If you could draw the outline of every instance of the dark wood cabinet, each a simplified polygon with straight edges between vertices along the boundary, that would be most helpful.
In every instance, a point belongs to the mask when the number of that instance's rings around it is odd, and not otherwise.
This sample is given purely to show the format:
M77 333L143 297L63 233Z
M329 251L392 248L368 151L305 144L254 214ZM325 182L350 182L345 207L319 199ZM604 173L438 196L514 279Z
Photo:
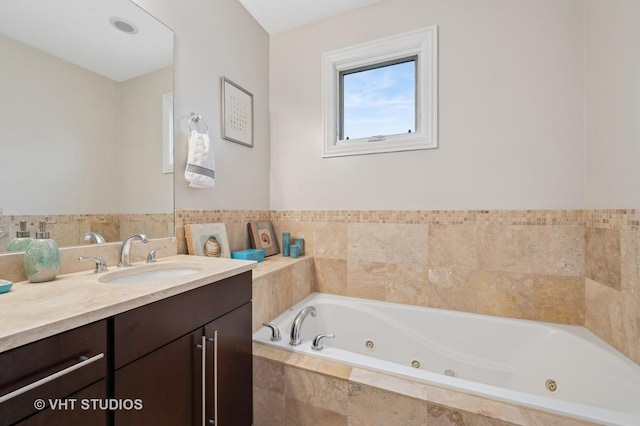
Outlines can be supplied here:
M33 425L50 425L54 424L77 425L89 424L96 425L106 424L106 411L88 410L81 409L79 398L85 398L81 395L93 395L97 398L105 398L106 394L105 380L107 373L107 321L103 320L31 343L0 354L0 402L0 425L24 424ZM51 409L51 402L57 406Z
M119 315L114 318L114 353L115 365L114 386L116 399L140 399L144 407L140 410L114 411L115 425L166 424L187 425L250 425L252 421L251 296L251 271Z
M17 425L23 426L178 425L252 425L252 401L251 270L87 325L0 354L0 402L0 422L0 426ZM47 403L61 400L66 405L39 410L34 405L39 398ZM104 407L114 402L117 406Z

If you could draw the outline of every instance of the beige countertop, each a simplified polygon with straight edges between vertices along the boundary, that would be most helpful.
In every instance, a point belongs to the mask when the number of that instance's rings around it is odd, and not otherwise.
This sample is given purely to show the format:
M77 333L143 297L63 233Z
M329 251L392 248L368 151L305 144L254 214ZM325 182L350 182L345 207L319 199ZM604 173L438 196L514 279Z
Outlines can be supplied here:
M132 271L136 268L147 268L144 262L135 264L124 273L122 268L111 267L108 273L97 274L87 271L59 276L53 281L42 283L31 283L27 281L14 283L11 291L0 295L0 352L4 351L96 321L205 285L251 270L257 266L256 262L232 259L179 255L158 259L157 267L168 266L193 267L201 270L191 274L175 278L128 284L101 283L99 280L109 274L115 276Z

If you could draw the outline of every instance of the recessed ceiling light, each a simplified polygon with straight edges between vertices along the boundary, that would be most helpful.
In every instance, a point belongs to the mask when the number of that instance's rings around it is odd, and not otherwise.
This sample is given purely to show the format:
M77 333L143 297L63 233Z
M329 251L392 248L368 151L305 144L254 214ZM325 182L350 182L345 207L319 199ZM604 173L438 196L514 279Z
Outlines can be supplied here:
M135 34L139 32L136 26L130 22L122 18L116 17L111 17L109 20L112 26L121 31L128 34Z

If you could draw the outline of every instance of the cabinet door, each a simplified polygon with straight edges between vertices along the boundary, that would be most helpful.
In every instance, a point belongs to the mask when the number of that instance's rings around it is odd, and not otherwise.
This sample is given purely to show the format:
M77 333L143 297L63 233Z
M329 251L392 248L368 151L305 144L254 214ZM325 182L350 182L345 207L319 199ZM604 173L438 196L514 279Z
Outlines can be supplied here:
M206 369L207 383L205 399L207 418L207 422L215 421L216 426L247 426L252 424L252 344L251 321L251 301L224 316L204 326L207 339L207 358Z
M185 426L202 424L202 419L200 406L202 383L202 330L200 329L174 341L116 371L114 382L116 399L140 400L142 408L138 410L116 410L114 416L116 426L127 425L137 426L144 425L176 425Z
M84 426L88 425L95 426L102 426L107 424L107 411L102 409L97 401L105 401L106 397L106 385L104 379L70 396L64 400L64 405L58 405L56 409L49 408L18 423L14 426Z

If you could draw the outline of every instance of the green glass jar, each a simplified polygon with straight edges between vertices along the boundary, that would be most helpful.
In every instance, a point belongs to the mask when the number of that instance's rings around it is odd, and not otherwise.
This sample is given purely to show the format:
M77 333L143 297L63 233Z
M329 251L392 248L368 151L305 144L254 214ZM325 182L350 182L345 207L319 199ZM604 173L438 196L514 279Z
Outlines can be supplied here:
M55 241L49 237L49 232L46 231L46 222L41 221L39 225L40 230L36 233L36 237L26 250L24 258L24 270L27 277L30 282L35 283L51 281L56 278L60 264L60 254L59 249Z

